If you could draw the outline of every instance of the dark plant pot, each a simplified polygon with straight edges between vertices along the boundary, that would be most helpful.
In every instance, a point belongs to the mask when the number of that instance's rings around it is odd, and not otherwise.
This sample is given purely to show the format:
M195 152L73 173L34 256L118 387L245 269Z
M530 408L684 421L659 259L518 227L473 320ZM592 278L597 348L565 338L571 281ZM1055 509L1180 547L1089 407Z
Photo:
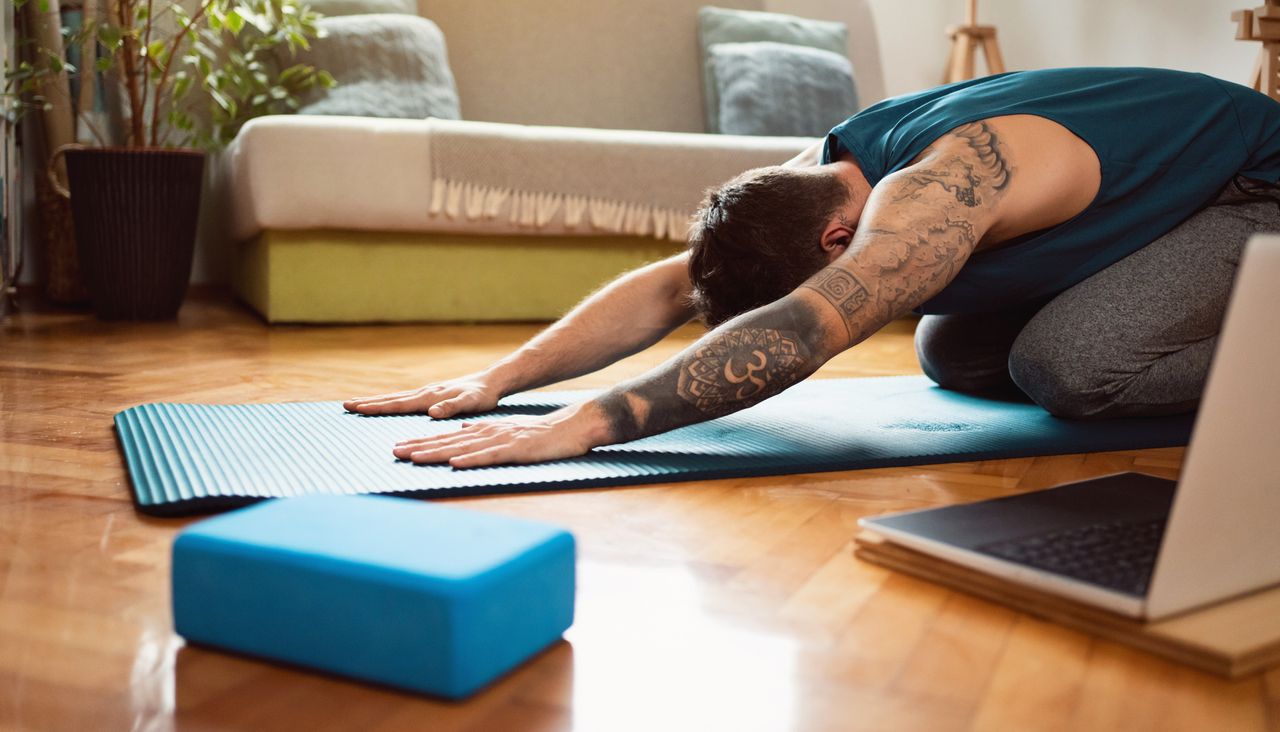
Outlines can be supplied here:
M68 150L65 154L81 273L90 293L95 313L104 320L161 320L175 317L188 288L193 258L205 153L197 150L149 148L88 148Z

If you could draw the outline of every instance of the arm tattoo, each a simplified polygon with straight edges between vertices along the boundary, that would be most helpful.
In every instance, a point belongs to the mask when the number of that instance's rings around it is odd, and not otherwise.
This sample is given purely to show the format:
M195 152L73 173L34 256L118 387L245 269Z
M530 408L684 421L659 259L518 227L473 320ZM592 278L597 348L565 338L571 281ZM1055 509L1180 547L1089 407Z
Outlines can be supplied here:
M975 208L985 203L982 194L984 188L988 195L997 195L1005 190L1011 178L1010 167L999 150L999 139L985 121L965 124L947 135L965 143L964 154L951 156L927 167L912 168L907 178L908 182L898 191L896 200L917 200L930 185L940 186L966 208Z
M993 190L1002 190L1008 185L1010 174L1008 166L998 148L999 140L996 134L984 120L961 126L949 133L964 140L973 151L977 159L977 167L986 177Z
M855 330L858 312L869 300L869 289L851 272L839 267L829 266L801 285L816 292L829 302L840 314L850 340L854 341L858 340L859 332Z
M920 156L919 162L883 180L875 190L876 204L871 205L848 253L801 286L820 295L842 318L851 346L884 324L935 295L953 279L977 245L997 203L1002 199L1013 177L1013 168L1001 151L999 139L986 122L975 122L955 129Z
M610 390L595 400L609 422L613 442L623 442L724 415L749 407L782 391L810 375L819 365L814 357L816 340L823 337L811 306L789 297L736 319L716 329L674 359L644 377Z
M777 393L798 380L792 378L805 366L809 355L808 349L800 335L794 331L747 327L732 329L694 348L693 352L681 363L677 384L677 394L704 414L719 415L728 407L753 404Z

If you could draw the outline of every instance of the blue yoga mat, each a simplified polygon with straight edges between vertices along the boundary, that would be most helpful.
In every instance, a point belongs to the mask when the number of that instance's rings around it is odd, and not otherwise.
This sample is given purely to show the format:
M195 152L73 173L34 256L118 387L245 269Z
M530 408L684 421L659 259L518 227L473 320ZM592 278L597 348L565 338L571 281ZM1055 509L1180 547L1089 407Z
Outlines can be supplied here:
M625 444L596 449L586 456L543 464L456 470L446 465L418 466L395 460L390 449L399 440L455 430L464 418L433 420L423 415L363 416L346 413L337 402L224 405L146 404L117 413L115 423L139 510L155 515L177 515L230 508L266 498L316 494L407 494L426 497L505 493L825 471L1186 445L1193 416L1073 422L1054 418L1033 404L982 399L940 389L925 377L809 380L770 400L733 415ZM544 392L517 395L504 400L496 411L469 420L547 412L592 392Z

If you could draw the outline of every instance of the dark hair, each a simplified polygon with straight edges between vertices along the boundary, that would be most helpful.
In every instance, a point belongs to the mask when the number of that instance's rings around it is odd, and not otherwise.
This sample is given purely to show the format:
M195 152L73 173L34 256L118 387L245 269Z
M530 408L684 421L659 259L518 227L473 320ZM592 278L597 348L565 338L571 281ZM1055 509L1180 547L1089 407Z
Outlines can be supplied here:
M692 224L689 241L689 272L693 287L690 301L706 324L712 328L735 316L781 298L818 271L827 261L819 241L826 226L850 197L850 191L836 175L811 170L771 167L747 171L716 189L709 190Z

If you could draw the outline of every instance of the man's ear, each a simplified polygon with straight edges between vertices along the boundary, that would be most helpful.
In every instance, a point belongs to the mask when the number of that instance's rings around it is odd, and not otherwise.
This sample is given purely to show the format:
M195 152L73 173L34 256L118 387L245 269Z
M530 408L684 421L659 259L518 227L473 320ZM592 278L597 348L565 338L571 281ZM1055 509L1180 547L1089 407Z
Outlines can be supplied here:
M848 225L847 220L836 218L829 222L822 235L820 244L823 251L828 257L828 261L832 261L844 253L851 242L855 232L854 228Z

